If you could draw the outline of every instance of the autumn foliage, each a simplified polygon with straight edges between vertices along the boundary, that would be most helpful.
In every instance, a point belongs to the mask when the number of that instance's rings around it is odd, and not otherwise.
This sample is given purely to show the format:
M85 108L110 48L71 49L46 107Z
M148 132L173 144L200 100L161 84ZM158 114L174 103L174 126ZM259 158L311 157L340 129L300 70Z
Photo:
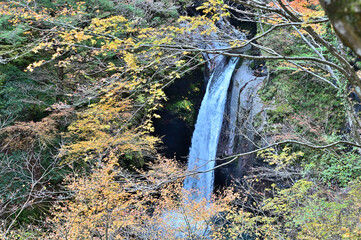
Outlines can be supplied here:
M359 152L356 148L337 147L321 150L312 150L293 145L271 148L259 153L256 159L258 165L234 182L235 187L225 188L215 194L211 201L191 199L193 194L183 189L183 178L195 173L185 171L176 159L168 159L158 154L161 137L155 136L153 123L167 99L165 89L186 74L219 54L230 56L277 61L268 64L269 74L261 94L268 114L261 117L269 129L260 137L265 142L288 139L324 144L344 138L355 139L359 132L357 113L351 100L351 91L357 88L352 79L359 79L356 63L351 66L348 53L333 47L338 40L327 27L327 18L316 0L236 1L208 0L195 7L189 1L76 1L18 0L0 2L0 28L5 32L0 34L0 64L11 66L0 70L0 174L4 180L0 181L0 238L9 239L271 239L360 239L360 182L361 176ZM249 22L257 22L259 28L254 36L247 32L242 32L232 20L243 17ZM7 98L22 108L14 115L7 107ZM255 61L251 64L255 73L262 65ZM11 96L18 91L25 96L20 100ZM224 45L221 49L209 49L213 45ZM190 111L188 99L181 99L186 101L186 109ZM249 50L241 51L245 45L250 46ZM188 14L193 6L194 16Z
M91 237L98 239L104 238L109 239L157 239L161 238L172 239L195 237L199 239L207 238L208 234L216 234L217 230L220 230L222 225L217 227L214 223L215 217L220 213L225 214L229 209L236 196L230 190L210 203L205 200L198 201L187 198L191 194L182 190L183 172L174 161L166 159L160 159L155 163L151 164L149 171L136 174L130 174L120 168L114 155L110 155L104 162L98 164L89 176L83 176L76 174L67 179L67 188L72 192L73 198L68 201L59 203L55 210L55 217L49 221L55 231L43 237L47 239L87 239Z

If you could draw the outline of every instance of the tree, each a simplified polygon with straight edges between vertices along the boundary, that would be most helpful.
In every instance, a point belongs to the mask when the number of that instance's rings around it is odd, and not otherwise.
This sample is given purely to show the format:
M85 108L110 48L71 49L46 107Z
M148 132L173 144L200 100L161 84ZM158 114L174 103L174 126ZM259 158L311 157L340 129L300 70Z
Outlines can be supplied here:
M356 133L360 126L360 121L358 115L354 109L354 104L349 97L351 92L355 92L359 99L361 92L359 91L361 83L357 66L353 66L354 60L337 38L327 24L328 19L324 17L323 12L318 4L312 1L266 1L236 1L234 2L248 7L248 10L239 10L231 5L228 8L240 14L248 14L248 16L253 16L258 20L261 33L246 42L255 48L261 50L263 54L257 57L246 54L239 54L231 53L232 47L225 54L229 56L237 56L246 58L288 62L284 65L284 69L292 70L293 69L308 75L316 81L320 81L324 86L328 85L335 95L340 96L344 109L347 114L346 118L354 134L352 138L359 143L359 137ZM283 35L283 39L288 39L291 41L286 44L276 45L277 48L272 48L272 43L281 41L272 33L276 30ZM296 44L292 51L286 50L293 48L288 44Z
M71 108L60 112L56 112L38 122L15 122L15 124L3 127L0 132L1 143L0 148L1 152L0 171L2 178L0 185L1 194L0 195L0 225L1 231L4 236L8 235L15 226L30 224L40 218L47 210L50 206L49 202L54 201L59 195L60 185L64 176L70 172L67 166L59 165L60 159L53 146L59 137L58 128L64 124L64 119L70 116Z
M216 237L240 236L234 231L222 236L230 223L223 219L221 212L230 212L229 204L235 195L231 193L225 202L214 201L215 205L210 208L205 208L205 202L183 202L182 194L171 194L171 189L181 193L181 181L177 182L185 174L167 160L149 166L149 162L160 160L154 153L159 139L151 136L153 118L159 117L155 112L166 98L163 89L176 79L205 61L201 56L205 53L212 57L222 54L227 56L258 60L268 60L268 68L284 82L276 87L289 94L305 85L316 92L312 99L321 98L311 106L326 108L317 112L318 116L291 118L276 115L290 115L295 106L300 104L299 100L277 107L274 111L275 120L283 123L290 122L294 128L302 128L301 134L286 135L294 140L272 144L266 147L290 144L306 146L316 150L331 149L320 154L321 162L333 171L339 171L332 157L348 156L348 163L355 167L358 163L353 154L345 154L346 150L331 148L340 143L361 142L359 134L360 121L349 93L354 93L361 98L361 82L351 54L336 38L319 5L314 1L252 1L237 0L228 2L209 0L198 8L203 14L179 17L174 4L131 1L101 1L98 10L92 1L80 2L60 1L15 1L1 2L0 11L12 25L12 30L19 32L14 40L7 42L11 50L2 52L2 62L8 61L12 63L26 54L35 54L25 71L41 83L49 79L40 79L47 73L55 77L48 85L57 87L48 112L73 108L77 115L73 122L65 127L60 152L50 166L63 166L71 170L64 195L55 192L59 200L48 230L52 238L157 238L165 232L156 225L169 229L169 238L174 237L180 231L190 238L199 233L188 223L199 217L203 218L202 225L209 225ZM298 231L301 220L294 215L311 210L315 202L322 202L321 198L313 197L309 191L311 183L300 177L304 175L314 178L303 171L282 172L285 167L299 167L292 154L275 150L269 162L278 164L275 168L251 169L256 173L267 177L277 183L277 177L297 175L298 184L286 189L276 189L269 200L260 201L255 194L252 199L261 203L261 209L248 206L244 215L236 210L228 215L233 223L246 216L252 224L246 230L255 230L254 226L261 226L256 233L269 233L269 237L284 236L282 229L275 226L280 221L291 235L309 236L305 229ZM34 152L32 148L33 143L49 146L53 131L60 132L54 125L47 113L35 122L17 123L3 129L4 148L20 149L22 153ZM259 33L246 39L236 26L229 25L230 17L258 22ZM30 200L12 210L12 219L4 224L4 238L13 233L12 229L16 224L20 213L29 206ZM175 228L168 228L163 213L173 211L185 218L185 224ZM346 121L352 132L343 136L347 141L339 141L342 137L331 135ZM41 168L40 159L29 157L25 165ZM322 119L330 112L338 120L331 124ZM308 207L299 207L294 213L291 208L295 199ZM357 206L345 218L350 217L351 221L347 226L355 224L354 211L359 211ZM319 223L313 216L309 222L316 231ZM318 170L325 179L331 175L322 168ZM288 219L297 225L288 226L282 219ZM223 165L235 160L237 156L230 156ZM19 46L15 44L24 37L26 41ZM228 44L221 48L217 45L217 41ZM316 170L311 164L317 162L311 159L309 169ZM264 218L252 215L257 210ZM306 201L298 192L308 194ZM34 177L37 186L45 187ZM319 152L305 152L309 156ZM336 205L334 213L341 213ZM343 171L344 176L348 177L349 171ZM333 142L321 147L314 144L323 144ZM236 4L242 4L247 8L241 8ZM20 131L27 132L23 138ZM272 231L277 227L276 236ZM350 227L346 231L358 229ZM273 213L270 219L267 212ZM286 208L278 210L279 205Z
M67 111L77 109L77 118L72 124L63 126L67 133L59 134L59 130L54 127L50 117L46 117L35 123L17 123L4 130L4 149L10 146L31 159L32 143L38 143L46 148L53 144L49 139L54 135L62 139L61 144L60 155L54 150L49 170L53 172L60 168L66 168L71 170L82 169L89 171L100 165L112 153L122 167L133 170L143 166L146 158L150 159L154 158L155 146L159 140L149 134L152 130L152 118L159 117L153 112L161 105L159 101L165 99L163 88L185 71L192 68L190 63L199 61L192 56L181 62L179 56L183 54L181 49L170 55L173 50L166 51L150 44L152 42L160 44L171 40L170 36L180 31L184 32L185 28L172 28L166 25L160 28L150 27L148 25L160 25L161 21L149 23L148 19L153 19L155 15L168 13L162 17L174 18L174 11L171 6L167 12L162 8L156 8L150 3L120 3L112 14L99 15L90 2L65 4L62 0L55 5L51 2L14 1L1 3L0 10L4 15L11 16L9 20L15 28L24 24L32 30L20 33L27 36L28 41L17 50L26 54L32 52L40 57L27 67L26 73L35 75L38 80L45 77L50 64L55 64L56 74L55 81L50 83L57 86L56 103L48 107L47 111ZM4 237L12 233L12 229L19 224L19 216L32 206L34 194L31 190L20 197L26 201L16 205L8 211L10 217L3 223ZM40 193L48 192L49 186L43 186L44 177L39 183L38 175L30 179L32 187L41 188ZM11 50L1 54L5 61L14 62L19 56ZM65 197L55 190L49 195L43 194L41 200L53 201L55 196ZM30 159L24 167L20 164L20 174L27 173L26 168L34 165ZM36 174L44 166L40 163L44 156L38 156ZM109 187L117 185L111 175ZM13 199L5 200L2 205L7 206ZM142 22L137 14L144 16ZM155 4L159 7L167 7L162 4ZM44 175L48 177L49 172L45 170ZM113 162L110 168L116 168ZM130 11L124 11L125 6ZM15 135L17 141L12 141ZM5 194L11 196L13 192Z
M320 0L321 5L325 9L326 13L329 17L336 32L344 44L349 47L361 58L361 33L358 26L361 24L361 19L359 13L359 7L361 2L357 0L353 1L328 1Z
M215 234L222 229L222 215L230 209L230 205L236 196L231 190L226 191L217 199L210 203L205 200L198 201L187 198L187 193L182 190L182 184L183 178L179 177L185 174L174 161L167 159L158 159L154 164L150 164L149 171L132 174L119 168L118 159L112 153L109 158L95 167L89 176L75 174L67 179L68 183L67 187L72 193L73 198L65 202L59 202L54 211L55 217L48 222L52 225L52 230L43 237L47 239L86 239L93 238L116 239L155 239L164 238L171 239L188 238L207 239L209 234ZM223 214L216 218L217 214Z

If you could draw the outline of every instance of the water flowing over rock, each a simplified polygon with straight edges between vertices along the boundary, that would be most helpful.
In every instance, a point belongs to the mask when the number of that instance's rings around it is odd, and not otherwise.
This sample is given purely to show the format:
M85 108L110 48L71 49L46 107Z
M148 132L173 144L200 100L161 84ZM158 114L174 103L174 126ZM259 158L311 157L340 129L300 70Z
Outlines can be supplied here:
M201 105L192 139L192 145L190 151L188 162L188 171L205 172L194 176L187 177L184 183L184 188L187 190L197 191L192 197L195 199L200 199L204 198L209 200L213 191L214 175L213 169L215 165L215 160L217 151L218 141L222 125L225 105L227 98L227 91L236 65L238 60L237 58L228 59L223 56L218 56L217 64L208 82L206 92Z
M263 110L263 105L257 93L261 86L265 78L265 74L260 71L252 70L253 61L244 60L238 70L236 67L239 59L207 53L202 53L206 61L205 72L205 79L207 86L206 92L199 111L192 139L188 161L188 171L192 171L200 173L194 176L187 177L184 182L184 188L187 190L193 190L200 193L192 195L193 199L200 199L204 198L209 200L213 192L215 176L214 167L220 162L215 160L222 157L249 151L255 149L254 141L257 130L253 122L260 114ZM237 53L252 52L250 43L244 46L236 49L227 49L229 46L228 42L235 39L246 40L246 34L240 30L238 25L234 25L229 21L233 19L222 18L216 24L219 31L208 36L200 34L190 34L190 39L199 45L201 49L221 49L228 52ZM228 166L217 171L216 174L222 172L225 184L221 185L229 185L231 176L238 177L242 177L243 171L243 167L255 156L250 156L247 158L242 158L230 167L235 167L234 171L229 170ZM205 29L197 29L201 31Z

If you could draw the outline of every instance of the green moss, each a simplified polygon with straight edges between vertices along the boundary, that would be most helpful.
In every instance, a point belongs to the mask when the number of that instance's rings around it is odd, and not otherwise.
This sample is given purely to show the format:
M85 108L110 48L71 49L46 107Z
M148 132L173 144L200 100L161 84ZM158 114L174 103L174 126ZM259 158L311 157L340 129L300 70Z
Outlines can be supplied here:
M168 108L170 111L174 113L179 115L181 119L185 120L190 126L193 124L194 120L194 113L195 111L193 103L189 100L187 99L183 99L169 105Z
M273 102L275 105L275 109L271 111L271 123L280 123L286 119L288 122L287 116L307 115L312 119L314 123L323 127L331 133L335 130L341 128L344 124L344 111L341 98L337 96L337 92L327 85L317 81L310 75L301 72L297 73L287 70L288 71L278 70L273 73L270 83L262 88L259 93L262 99L267 102Z

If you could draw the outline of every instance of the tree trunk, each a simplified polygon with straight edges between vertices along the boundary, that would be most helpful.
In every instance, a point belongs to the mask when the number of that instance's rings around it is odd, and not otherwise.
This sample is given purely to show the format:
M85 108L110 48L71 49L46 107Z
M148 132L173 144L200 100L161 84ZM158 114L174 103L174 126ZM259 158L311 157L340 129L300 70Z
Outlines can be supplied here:
M361 0L320 0L321 4L329 18L336 32L339 36L343 43L349 47L361 58Z

